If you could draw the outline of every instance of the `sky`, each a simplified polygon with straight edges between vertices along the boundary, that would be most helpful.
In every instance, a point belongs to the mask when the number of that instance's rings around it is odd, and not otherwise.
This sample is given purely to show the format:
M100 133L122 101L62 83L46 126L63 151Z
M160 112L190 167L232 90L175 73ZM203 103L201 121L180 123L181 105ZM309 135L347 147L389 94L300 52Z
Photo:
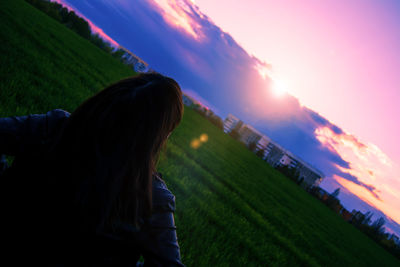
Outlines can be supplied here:
M385 228L400 235L400 151L399 147L400 125L397 118L400 114L400 77L397 73L400 67L400 20L396 19L400 11L400 2L386 0L378 1L360 0L338 1L319 1L315 0L299 1L244 1L134 0L57 0L67 5L89 20L93 30L115 45L122 45L143 59L154 69L177 80L185 92L190 93L223 117L231 113L264 133L278 143L322 171L326 177L320 186L331 192L340 186L341 190L339 198L348 210L374 211L375 217L384 216L387 222Z
M400 52L398 48L400 43L400 2L395 0L391 1L361 0L340 1L334 0L281 1L251 0L241 1L235 0L197 0L196 5L206 14L224 31L229 32L242 47L251 54L264 61L268 62L287 88L302 104L316 111L336 124L366 141L374 143L396 160L400 160L400 148L393 145L400 135L400 125L396 115L400 115L400 76L398 72L400 68ZM340 102L341 108L337 109Z

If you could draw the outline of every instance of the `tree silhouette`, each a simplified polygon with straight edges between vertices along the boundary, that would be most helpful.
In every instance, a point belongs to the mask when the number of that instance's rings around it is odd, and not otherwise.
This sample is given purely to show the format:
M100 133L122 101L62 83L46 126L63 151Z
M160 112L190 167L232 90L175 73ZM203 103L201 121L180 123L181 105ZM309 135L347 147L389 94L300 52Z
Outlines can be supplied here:
M263 156L264 158L265 149L261 149L257 151L256 154L257 156L262 158Z
M369 211L365 213L362 223L364 225L369 225L371 221L373 214L371 211Z
M383 225L385 224L385 219L382 217L381 217L377 219L372 223L372 228L374 233L377 234L382 234L384 231Z
M337 198L340 192L340 188L339 188L335 189L335 190L331 195L333 198Z
M251 151L255 151L256 147L257 147L257 143L255 142L250 142L248 146L249 150Z
M237 129L233 129L229 134L231 137L237 140L240 138L240 135L238 130Z

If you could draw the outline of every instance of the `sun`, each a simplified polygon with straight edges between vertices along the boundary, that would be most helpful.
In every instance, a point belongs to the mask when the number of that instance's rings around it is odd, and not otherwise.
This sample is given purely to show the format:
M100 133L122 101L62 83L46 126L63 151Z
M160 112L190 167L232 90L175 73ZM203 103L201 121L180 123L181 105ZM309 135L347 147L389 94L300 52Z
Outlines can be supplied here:
M273 93L276 97L282 97L289 94L288 87L289 89L289 85L287 81L279 78L277 76L271 69L264 64L259 64L255 66L255 67L259 74L263 79L270 79L272 82L270 87Z
M273 79L272 85L271 87L273 92L275 96L280 97L285 96L283 95L287 94L288 90L287 87L288 89L287 83L281 80Z

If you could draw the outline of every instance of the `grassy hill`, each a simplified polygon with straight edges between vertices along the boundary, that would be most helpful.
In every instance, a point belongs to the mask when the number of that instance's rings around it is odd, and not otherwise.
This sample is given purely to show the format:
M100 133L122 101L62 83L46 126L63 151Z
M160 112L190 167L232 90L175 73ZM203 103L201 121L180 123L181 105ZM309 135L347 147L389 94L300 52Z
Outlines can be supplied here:
M1 26L0 37L1 42L0 49L1 58L0 71L0 112L1 116L8 115L25 114L29 112L45 112L57 106L67 110L74 110L82 101L108 84L124 77L132 75L133 71L88 41L47 16L22 0L0 1Z
M192 110L186 109L182 123L170 138L168 146L159 163L159 168L172 192L176 195L177 203L176 221L183 262L188 266L363 266L400 266L399 261L304 191L251 153L242 145L225 134ZM0 1L0 39L2 43L0 47L1 62L0 69L0 116L19 115L31 113L42 113L57 107L72 111L85 99L108 84L135 73L89 42L21 0ZM209 139L198 147L193 146L193 140L199 139L205 133Z

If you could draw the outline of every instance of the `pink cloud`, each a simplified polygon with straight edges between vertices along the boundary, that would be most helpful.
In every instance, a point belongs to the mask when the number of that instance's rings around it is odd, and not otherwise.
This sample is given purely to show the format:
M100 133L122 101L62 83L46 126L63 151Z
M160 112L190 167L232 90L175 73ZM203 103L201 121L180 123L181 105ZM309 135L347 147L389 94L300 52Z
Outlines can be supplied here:
M178 29L183 31L187 34L193 37L194 39L199 41L204 39L205 37L202 26L195 18L196 17L204 18L205 16L200 12L198 8L189 1L181 0L154 0L150 2L154 8L158 9L162 15L165 21L170 25Z
M348 179L334 174L332 178L351 192L367 203L382 211L388 216L392 218L398 223L400 222L400 182L398 178L400 175L400 167L375 145L371 143L367 143L362 142L352 135L345 133L336 133L328 127L323 126L316 129L315 134L320 143L325 147L341 156L345 161L350 162L350 168L344 168L338 165L336 167L344 173L353 177L357 177L358 181L352 181Z

